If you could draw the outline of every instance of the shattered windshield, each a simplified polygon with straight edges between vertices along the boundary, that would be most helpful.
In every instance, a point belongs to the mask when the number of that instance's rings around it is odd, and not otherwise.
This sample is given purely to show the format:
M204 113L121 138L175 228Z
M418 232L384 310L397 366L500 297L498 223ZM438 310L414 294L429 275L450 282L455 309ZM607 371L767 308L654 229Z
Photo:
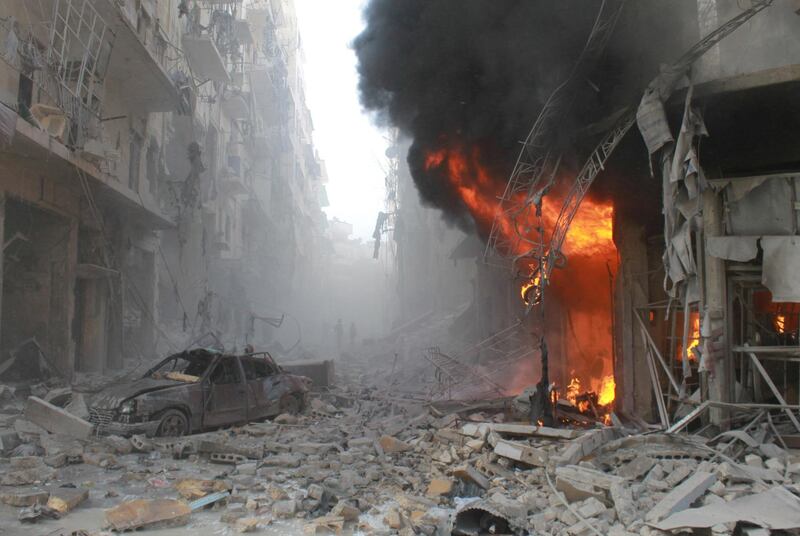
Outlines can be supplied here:
M155 379L166 379L191 383L199 381L211 363L213 356L206 354L182 354L169 359L153 370L149 376Z

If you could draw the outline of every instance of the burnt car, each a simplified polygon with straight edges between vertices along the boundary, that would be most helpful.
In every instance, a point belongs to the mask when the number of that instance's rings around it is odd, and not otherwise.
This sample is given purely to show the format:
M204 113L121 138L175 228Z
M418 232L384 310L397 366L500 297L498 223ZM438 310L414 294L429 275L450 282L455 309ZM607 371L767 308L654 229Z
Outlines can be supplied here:
M195 349L171 355L150 369L139 379L114 385L99 393L89 403L89 419L101 434L163 436L179 436L207 429L260 420L283 413L296 413L302 411L307 403L311 379L284 372L268 353L256 353L240 355L227 354L211 349Z

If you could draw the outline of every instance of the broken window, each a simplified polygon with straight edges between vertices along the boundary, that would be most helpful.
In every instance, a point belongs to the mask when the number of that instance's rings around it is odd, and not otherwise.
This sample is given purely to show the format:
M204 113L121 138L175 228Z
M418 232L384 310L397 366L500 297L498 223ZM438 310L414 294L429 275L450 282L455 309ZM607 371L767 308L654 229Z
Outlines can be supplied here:
M235 359L231 358L225 358L220 360L211 376L211 382L218 385L225 384L234 384L240 382L239 370Z
M245 375L248 380L257 380L269 377L277 372L275 368L262 359L243 359L242 364L245 371Z

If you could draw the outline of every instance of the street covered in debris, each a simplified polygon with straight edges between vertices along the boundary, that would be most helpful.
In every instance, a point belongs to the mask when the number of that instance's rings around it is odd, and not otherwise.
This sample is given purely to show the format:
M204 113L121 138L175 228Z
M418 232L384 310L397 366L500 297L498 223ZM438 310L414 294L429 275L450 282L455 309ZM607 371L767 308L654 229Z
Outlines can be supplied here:
M189 534L507 536L800 535L800 111L800 1L781 0L415 0L0 0L0 481L0 535L99 536L128 532L162 536Z

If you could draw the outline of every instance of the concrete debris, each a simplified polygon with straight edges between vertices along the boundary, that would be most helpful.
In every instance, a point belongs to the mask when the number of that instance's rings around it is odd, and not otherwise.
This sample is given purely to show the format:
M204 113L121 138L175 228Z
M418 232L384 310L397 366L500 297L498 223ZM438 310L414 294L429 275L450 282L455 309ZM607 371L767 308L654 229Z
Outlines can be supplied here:
M25 409L25 417L33 423L54 434L64 434L79 439L87 439L92 435L94 428L92 424L82 419L35 396L28 397L28 400Z
M90 488L99 490L109 527L118 531L188 523L193 510L218 509L218 520L233 532L254 532L274 523L292 525L295 533L318 534L358 532L439 535L450 534L555 534L563 536L657 534L659 530L705 527L713 534L732 534L731 526L740 520L766 528L792 525L792 516L775 518L771 525L753 513L750 504L768 499L790 503L788 496L774 497L767 491L800 486L800 455L794 450L773 445L776 438L766 426L742 439L735 433L709 443L689 435L639 432L621 425L584 430L541 427L513 421L502 404L473 404L462 413L442 412L415 401L388 400L376 393L340 387L310 401L305 413L291 416L291 426L280 419L172 439L162 438L81 435L84 427L70 415L68 427L53 425L52 416L62 414L33 399L26 419L11 420L0 437L17 455L6 457L0 479L0 503L20 509L19 521L32 522L67 515L87 500ZM79 488L52 487L66 474ZM88 471L104 474L104 484L97 485ZM733 513L730 505L744 505Z
M233 486L228 482L221 480L210 480L188 479L184 479L175 483L174 487L183 498L187 500L195 500L206 496L212 493L231 490Z
M88 499L89 493L89 489L63 488L56 488L51 491L47 503L47 507L57 512L62 516L69 512Z
M36 504L47 504L50 494L46 491L35 491L19 492L9 491L0 494L0 502L11 506L20 507L30 507Z
M105 518L110 527L117 531L131 530L145 527L150 528L158 526L178 526L186 524L189 520L192 511L189 505L182 501L170 499L152 500L137 499L131 501L127 501L105 512Z

